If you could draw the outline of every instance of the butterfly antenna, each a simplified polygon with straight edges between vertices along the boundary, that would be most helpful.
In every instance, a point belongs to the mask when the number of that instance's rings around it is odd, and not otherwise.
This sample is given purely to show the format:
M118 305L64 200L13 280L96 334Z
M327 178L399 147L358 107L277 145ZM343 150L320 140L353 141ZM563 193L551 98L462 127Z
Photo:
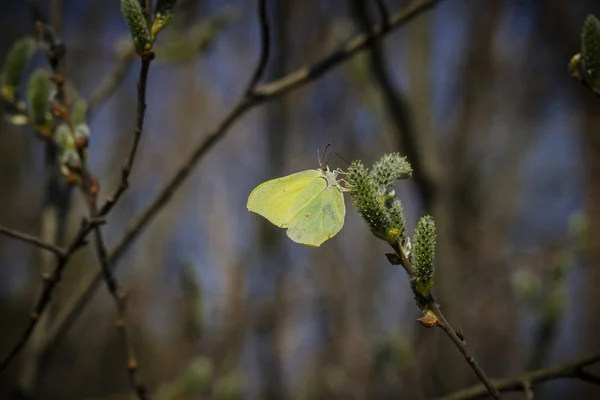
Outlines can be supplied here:
M331 154L330 155L326 163L323 163L323 160L320 155L319 148L317 149L318 161L318 162L321 168L325 168L328 165ZM331 144L331 142L329 142L325 147L323 154L323 158L324 158L327 152L327 151Z
M349 167L350 165L351 164L338 153L336 152L331 153L336 155L341 159L347 164L348 164ZM331 158L331 155L330 156Z

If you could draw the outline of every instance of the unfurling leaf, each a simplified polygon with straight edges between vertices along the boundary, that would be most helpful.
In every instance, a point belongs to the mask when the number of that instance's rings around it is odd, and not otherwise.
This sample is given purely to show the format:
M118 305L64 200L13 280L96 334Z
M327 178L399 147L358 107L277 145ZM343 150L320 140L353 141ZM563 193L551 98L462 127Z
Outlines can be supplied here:
M155 38L160 31L168 24L171 19L172 15L172 11L177 1L178 0L158 0L155 7L155 18L151 30L152 38Z

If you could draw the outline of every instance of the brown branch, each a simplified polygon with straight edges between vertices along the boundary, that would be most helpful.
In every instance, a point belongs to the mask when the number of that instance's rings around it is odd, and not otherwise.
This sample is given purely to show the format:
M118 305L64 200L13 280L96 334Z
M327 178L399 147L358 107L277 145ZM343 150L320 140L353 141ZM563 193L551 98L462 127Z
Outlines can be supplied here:
M435 186L433 178L425 173L426 169L422 164L422 157L418 154L415 131L410 121L410 115L406 102L401 94L394 89L393 84L385 68L385 57L378 43L374 42L369 49L371 72L382 93L390 117L400 135L403 145L414 168L414 174L421 191L426 208L431 210L431 201ZM479 379L485 386L492 397L499 398L499 393L484 371L466 347L466 343L460 338L446 319L439 306L431 294L423 303L423 309L431 310L438 320L437 326L441 328L464 356L465 360L473 370ZM368 15L368 8L365 0L351 0L352 8L360 26L369 40L375 34L371 28ZM394 249L402 261L402 265L411 279L414 275L414 268L397 245ZM385 15L386 11L384 3L379 0L377 4L381 15Z
M499 391L503 392L524 390L523 381L529 382L532 387L538 384L557 379L566 378L579 379L590 382L587 378L589 375L581 370L587 366L600 362L600 351L593 354L567 362L525 373L519 376L507 379L493 380ZM487 394L487 390L481 385L476 385L469 388L461 390L449 395L443 397L439 400L460 400L475 399L483 397ZM594 384L600 384L597 380Z
M131 66L136 54L134 45L130 45L126 50L119 52L117 61L113 68L90 96L88 102L88 115L90 115L100 107L114 92L120 85Z
M336 51L311 65L300 69L274 81L258 86L253 92L254 96L271 100L308 83L316 80L326 73L368 46L374 41L384 36L394 29L401 27L416 17L438 4L443 0L413 0L401 11L393 15L388 22L388 29L384 30L382 26L378 24L371 28L371 35L359 34L350 39L346 44Z
M315 80L344 61L366 48L369 43L364 35L357 35L345 46L319 61L312 66L302 68L270 83L258 86L251 91L252 96L248 98L243 94L240 100L224 118L215 130L207 136L203 140L179 168L174 175L159 192L149 205L143 210L129 223L125 233L108 256L109 262L113 268L118 260L128 248L142 230L156 215L169 200L208 151L225 136L232 124L248 110L266 101L277 97ZM64 335L92 297L102 280L102 273L98 273L86 283L82 284L83 290L65 307L65 311L57 318L57 322L49 335L48 346L50 352ZM375 37L382 37L394 28L402 27L411 20L440 2L442 0L414 0L407 7L392 17L389 24L390 30L385 32L376 26L373 30Z
M401 91L395 89L393 81L385 67L385 55L378 42L374 42L369 49L369 63L372 77L381 92L388 116L398 134L402 148L413 166L413 175L423 201L425 209L431 212L433 199L437 190L439 177L434 176L432 168L427 166L418 147L417 133L413 123L407 100ZM369 35L373 32L369 30L371 25L368 18L365 0L351 0L353 11L362 31ZM387 11L383 2L379 0L378 5L380 15L385 16Z
M99 227L95 231L95 239L96 249L101 268L102 273L108 289L115 302L117 310L118 318L116 322L116 326L120 333L127 358L126 366L129 373L131 384L140 400L144 400L148 398L147 391L140 378L138 368L138 363L136 359L133 343L131 337L131 333L126 322L126 297L120 288L116 278L113 273L108 258L107 250Z
M103 220L84 220L78 233L66 251L63 257L60 257L51 275L43 277L44 285L42 292L38 299L31 315L29 323L20 336L18 341L4 358L0 362L0 372L4 371L14 358L23 348L29 339L41 317L50 302L53 291L56 286L61 280L62 274L71 257L75 252L86 244L86 237L95 227L103 223Z
M57 257L61 258L65 258L65 250L57 246L50 243L46 242L39 238L25 233L13 230L0 226L0 234L31 244L40 248L54 253Z
M83 222L79 231L62 257L59 258L52 274L44 277L44 288L35 306L29 322L17 342L8 353L0 362L0 373L4 370L25 346L49 303L54 289L60 281L63 272L74 253L80 248L85 245L87 236L103 222L104 218L127 188L127 180L132 167L142 131L146 105L145 98L148 72L150 63L154 57L154 53L150 51L142 55L142 63L138 88L138 106L136 118L136 126L132 143L123 169L121 182L114 195L110 197L99 212L92 216L91 220ZM66 103L64 88L64 79L60 79L58 62L64 54L64 48L61 44L55 51L49 54L49 59L54 72L61 102ZM90 194L89 180L91 176L84 171L84 180L89 182L82 188L86 194ZM95 204L95 197L90 195L87 199L89 204ZM70 118L67 113L66 117L69 122Z
M483 385L487 394L490 394L494 399L499 399L499 390L493 382L487 375L469 351L464 340L463 333L459 336L456 331L450 324L445 317L432 294L425 297L413 289L418 306L426 313L425 319L418 320L425 325L428 320L427 312L431 312L435 317L429 317L431 318L429 327L437 326L442 329L455 345L464 357L469 366L471 367ZM394 262L393 258L387 257L392 264L399 264L404 267L411 282L415 276L415 269L397 243L392 246L398 258L398 262Z
M134 131L134 135L121 175L121 180L116 190L106 201L98 213L99 216L105 216L114 206L128 187L128 179L131 172L140 140L142 134L146 108L146 93L147 81L150 64L155 56L153 51L149 51L142 55L141 67L139 80L137 85L138 89L137 111Z
M261 47L261 51L258 62L253 73L245 91L243 96L247 97L251 95L258 82L264 73L268 62L271 48L270 33L269 35L270 29L266 4L266 0L258 0L258 5L257 9L260 28Z
M500 398L499 391L469 351L464 340L458 337L457 333L447 321L438 304L434 301L432 296L430 303L428 305L431 310L440 321L440 322L437 326L441 328L464 356L465 360L473 370L488 392L493 398L498 399Z

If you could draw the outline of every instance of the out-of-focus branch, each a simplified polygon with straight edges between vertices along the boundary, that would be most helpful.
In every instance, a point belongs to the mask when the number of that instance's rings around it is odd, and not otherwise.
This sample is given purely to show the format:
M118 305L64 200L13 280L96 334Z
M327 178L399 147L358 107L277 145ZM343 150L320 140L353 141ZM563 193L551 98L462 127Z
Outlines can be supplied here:
M579 379L593 384L600 385L600 378L583 370L587 366L600 362L600 353L595 353L588 356L576 359L571 361L532 371L523 374L512 378L497 380L492 380L500 392L517 391L525 391L525 386L522 382L528 382L531 387L541 383L557 379L566 378ZM439 400L463 400L481 398L487 395L486 389L481 385L476 385L469 388L461 390L449 395L443 397Z
M240 117L248 110L264 102L275 98L317 79L325 73L364 49L375 39L383 36L390 31L383 31L378 24L373 29L373 34L370 40L362 33L354 37L343 47L310 66L302 68L270 83L260 85L250 91L251 95L246 98L245 93L212 133L208 134L183 163L148 206L137 215L128 225L125 232L113 250L108 254L108 260L112 268L138 235L170 199L178 188L186 179L198 163L207 153L216 144L223 138L233 124ZM65 311L57 318L57 322L48 336L48 347L52 350L80 313L91 298L102 280L102 276L99 272L86 283L82 284L83 290L65 307ZM414 18L438 4L441 0L414 0L401 11L393 15L389 23L390 30L403 26Z
M67 249L63 257L59 258L53 272L48 276L44 275L44 287L42 293L37 301L30 319L29 323L22 333L19 339L9 352L0 362L0 373L4 370L26 345L39 321L51 300L53 291L60 281L62 274L73 254L87 243L87 236L104 221L103 217L107 215L126 189L138 146L141 137L146 106L145 101L147 80L150 63L154 58L154 54L151 50L141 55L142 62L141 66L140 79L138 83L138 105L133 139L122 173L121 183L115 192L102 207L99 212L95 212L95 197L89 190L89 184L84 184L83 191L88 195L87 200L91 207L92 214L90 220L84 220L78 232ZM59 60L65 53L59 49L49 55L49 60L55 74L59 100L67 105L64 90L64 79L60 79ZM68 112L63 117L72 125ZM50 341L46 334L44 340L46 344ZM89 181L90 175L86 173L85 181ZM42 346L44 353L47 346Z
M380 23L371 28L371 35L359 34L350 39L346 44L339 49L313 64L300 69L274 81L259 86L252 92L255 96L267 100L271 100L307 83L315 81L324 74L367 47L394 29L401 27L416 17L438 4L443 0L413 0L401 11L393 15L388 22L388 29L384 30Z
M118 318L116 322L117 329L119 330L127 359L126 366L129 373L131 385L140 400L144 400L148 398L147 393L147 389L141 381L139 374L137 361L130 331L126 322L126 297L119 285L116 278L113 273L108 260L107 250L99 227L95 231L95 243L103 277L109 291L115 302L117 310Z
M432 206L432 201L436 188L438 179L434 176L433 169L426 165L419 151L417 136L407 102L402 93L394 88L394 84L385 67L385 56L378 41L374 41L368 50L372 77L380 90L386 106L388 114L398 133L402 147L410 162L414 166L413 175L422 197L426 211L431 212ZM366 0L351 0L352 8L361 30L369 37L376 34L371 31ZM387 11L384 4L379 0L377 3L380 15L384 16Z
M95 111L110 97L123 81L125 76L129 70L135 57L135 48L132 44L125 49L118 51L118 58L116 63L112 69L91 95L88 101L88 114L91 114Z
M254 89L264 73L268 62L271 49L271 41L269 33L270 30L266 4L266 0L259 0L258 5L258 18L260 27L261 47L261 51L258 62L250 80L244 93L244 96L248 97Z
M23 348L31 336L42 315L50 302L53 291L61 279L63 272L71 257L75 252L86 244L86 236L97 226L103 222L103 220L84 220L78 233L69 246L63 257L60 258L51 275L43 277L44 285L42 292L36 303L34 310L30 317L29 323L22 333L19 339L9 352L0 362L0 372L3 372L10 363Z
M28 234L13 230L0 226L0 234L28 243L40 248L54 253L57 257L61 258L65 258L65 250L53 244L47 242L37 237Z

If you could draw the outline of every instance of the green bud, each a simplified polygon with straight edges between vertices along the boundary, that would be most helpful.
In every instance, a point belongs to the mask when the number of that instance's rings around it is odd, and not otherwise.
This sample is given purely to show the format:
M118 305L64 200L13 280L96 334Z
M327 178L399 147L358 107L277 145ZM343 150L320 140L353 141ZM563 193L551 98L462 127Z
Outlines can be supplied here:
M412 263L415 270L415 275L412 282L413 287L416 292L423 296L428 296L433 285L434 271L434 265L436 238L436 229L434 221L431 216L424 216L419 219L418 224L413 236L413 244L414 248L411 255Z
M581 39L581 48L582 70L583 80L591 90L600 95L600 21L594 16L590 14L587 17L582 28Z
M16 99L17 89L24 71L36 48L36 43L34 38L30 37L25 37L15 42L11 47L6 57L2 70L2 96L10 102L14 102Z
M36 69L30 77L28 84L28 101L31 115L36 126L46 126L48 122L49 118L50 105L51 85L48 74L44 69Z
M410 252L410 241L407 236L406 229L406 223L404 215L402 203L398 198L394 198L391 204L388 208L392 224L398 231L398 236L393 240L398 242L402 250L408 258Z
M73 104L71 108L71 118L74 125L82 124L87 122L88 105L86 100L82 98L76 100Z
M144 13L138 0L121 0L121 11L130 29L136 49L137 53L141 55L146 52L152 50L152 38L148 29Z
M54 136L54 141L59 149L63 151L70 149L75 149L75 144L73 136L71 133L70 128L66 123L60 123L56 129Z
M385 154L374 166L372 173L373 177L378 184L379 185L385 188L390 187L396 180L407 179L412 176L412 168L410 164L406 159L406 157L402 157L397 153Z
M581 53L586 69L597 69L600 65L600 22L594 15L589 14L586 18L582 28L581 39Z
M384 240L389 241L390 237L389 231L395 229L385 206L385 199L380 188L369 171L359 160L352 162L347 172L346 179L349 185L350 191L350 195L359 214L367 223L374 235ZM395 232L396 236L400 232Z
M168 24L172 16L172 11L177 1L175 0L158 0L155 7L155 18L151 29L152 37L155 38L158 33Z

